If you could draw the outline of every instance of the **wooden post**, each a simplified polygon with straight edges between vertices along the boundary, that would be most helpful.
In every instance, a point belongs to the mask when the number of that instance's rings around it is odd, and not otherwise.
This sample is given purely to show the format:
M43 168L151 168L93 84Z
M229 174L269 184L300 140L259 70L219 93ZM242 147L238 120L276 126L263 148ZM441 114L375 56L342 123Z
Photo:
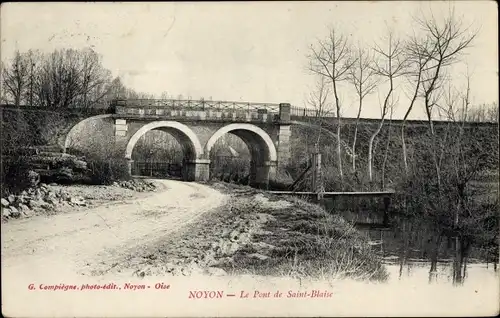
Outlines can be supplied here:
M323 187L321 175L321 154L318 152L314 152L312 155L312 160L311 164L312 168L312 191L316 193L318 201L321 201L323 198Z
M391 198L386 196L386 197L383 198L384 206L384 213L383 222L384 226L388 226L389 222L389 210L390 206Z

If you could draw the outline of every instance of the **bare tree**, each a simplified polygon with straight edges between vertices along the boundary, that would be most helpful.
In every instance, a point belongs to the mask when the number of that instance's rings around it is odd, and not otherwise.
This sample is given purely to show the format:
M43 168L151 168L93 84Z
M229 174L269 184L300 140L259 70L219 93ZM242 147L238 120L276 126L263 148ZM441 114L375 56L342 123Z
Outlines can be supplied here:
M309 70L315 74L325 77L331 83L335 102L337 123L337 154L339 173L342 184L343 182L342 156L341 137L341 112L342 108L339 96L339 83L347 80L349 74L348 72L352 67L356 61L352 57L352 50L348 39L333 28L330 28L328 36L325 40L318 40L316 45L311 46L309 58Z
M388 82L388 89L381 110L381 118L378 126L369 139L368 158L368 173L370 182L373 182L373 144L375 139L382 129L388 110L394 106L392 103L395 85L394 81L405 73L406 61L404 55L404 46L402 41L394 35L393 31L389 29L387 35L382 40L384 41L385 49L376 43L374 49L377 55L374 63L373 70L376 74Z
M43 56L41 52L36 50L30 50L25 54L28 70L28 80L26 85L26 89L24 94L24 98L27 104L31 106L38 104L35 93L37 85L38 85L37 80L41 65Z
M435 51L435 46L429 37L418 38L414 32L407 42L405 51L408 69L406 73L408 81L411 87L412 93L409 105L402 120L401 129L401 135L404 167L406 175L408 176L408 157L405 136L406 122L419 96L422 82L423 74L432 58L432 54L430 55L427 53Z
M348 70L349 75L348 79L354 87L358 98L358 110L356 118L352 148L352 171L356 172L356 146L359 121L363 105L363 99L368 95L374 92L377 84L377 79L373 70L373 56L370 51L363 49L359 44L355 54L355 62L352 68Z
M315 118L318 123L318 128L317 139L315 143L315 151L319 153L319 146L321 135L321 131L323 128L324 117L330 112L331 105L328 102L328 97L330 93L330 89L327 85L325 77L321 76L317 80L315 89L310 93L308 98L307 103L314 108L316 114Z
M6 64L2 62L2 89L4 92L4 98L8 101L19 107L22 101L23 96L28 83L29 77L29 73L28 62L25 55L20 53L19 51L16 51L15 55L10 65L6 65Z
M78 95L79 75L79 71L77 67L78 59L74 50L57 50L45 57L39 76L38 98L42 106L44 106L55 109L60 108L67 108Z
M111 72L102 66L101 60L97 53L89 49L81 51L70 49L64 49L62 50L57 50L45 56L37 73L36 77L35 94L40 105L55 109L75 107L86 108L104 101L108 94L109 85L111 81Z
M435 134L432 119L432 114L433 108L441 97L440 94L440 86L445 78L446 67L456 63L460 54L471 45L471 43L477 33L468 27L464 26L462 22L455 17L453 8L448 15L443 21L438 21L431 12L430 17L421 16L414 19L420 32L418 35L414 31L408 42L406 49L407 58L409 62L410 70L407 74L413 91L409 106L404 116L401 131L403 158L406 173L408 176L407 151L405 136L405 127L406 121L417 99L421 96L424 100L424 105L431 134Z
M99 55L94 51L90 49L87 49L79 52L81 64L80 66L81 70L81 80L79 102L79 107L87 108L104 100L108 90L111 76L110 71L103 67Z
M453 126L454 132L450 133L448 139L440 140L439 159L441 178L445 180L444 185L443 196L449 211L446 216L453 221L449 222L451 229L449 236L454 239L454 256L453 277L454 283L461 284L466 274L467 259L472 243L487 244L497 236L497 229L489 229L482 226L484 221L496 216L496 212L490 211L490 208L495 206L495 200L498 208L498 193L492 193L491 189L486 189L488 195L481 194L472 182L480 174L499 164L491 157L498 158L493 151L496 147L482 147L470 137L473 131L462 118L466 119L471 110L471 86L470 75L466 74L466 86L463 90L454 89L451 84L445 92L442 104L435 105L446 111L447 119ZM482 196L481 200L477 199Z
M160 99L171 99L171 98L167 91L163 91L160 96Z
M419 17L415 19L425 36L431 44L423 47L425 56L430 57L430 61L422 73L421 86L421 95L424 100L424 105L430 132L432 139L431 147L436 150L437 144L436 135L433 122L433 109L439 102L442 93L441 86L446 79L446 68L459 61L459 57L471 44L477 34L477 31L473 31L470 26L464 26L462 21L458 19L455 15L454 9L452 8L449 15L439 22L432 14L429 18ZM437 155L437 151L433 151L433 158L436 171L436 175L438 187L438 191L440 191L440 169Z
M107 95L106 100L110 101L114 99L119 99L126 98L127 96L127 89L123 83L120 77L115 77L111 82L107 91Z
M461 120L473 122L485 122L498 123L499 113L498 102L494 102L489 104L482 104L471 108L466 116L462 116Z

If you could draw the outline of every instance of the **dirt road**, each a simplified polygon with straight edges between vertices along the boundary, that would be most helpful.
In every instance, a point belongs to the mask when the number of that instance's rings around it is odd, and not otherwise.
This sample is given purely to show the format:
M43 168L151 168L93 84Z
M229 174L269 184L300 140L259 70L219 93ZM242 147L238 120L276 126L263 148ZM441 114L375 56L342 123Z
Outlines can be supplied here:
M93 264L103 264L114 258L118 257L134 246L143 245L158 238L175 232L204 213L223 204L226 199L225 195L204 185L167 180L156 180L164 184L166 188L147 197L102 206L86 210L45 217L43 216L2 224L2 269L5 276L30 275L37 276L41 273L59 275L64 274L88 274Z

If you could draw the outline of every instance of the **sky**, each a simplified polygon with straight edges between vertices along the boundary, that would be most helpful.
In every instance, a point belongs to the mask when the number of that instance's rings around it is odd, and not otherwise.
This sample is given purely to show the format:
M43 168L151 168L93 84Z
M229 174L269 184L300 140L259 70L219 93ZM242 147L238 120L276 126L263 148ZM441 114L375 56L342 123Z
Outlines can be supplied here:
M124 84L138 91L159 94L165 91L174 96L223 100L277 103L286 102L298 107L307 106L307 98L314 86L315 77L307 70L309 47L327 34L329 26L347 35L352 43L369 47L384 34L390 25L402 36L412 31L411 16L420 12L432 12L438 18L452 6L459 17L479 31L473 45L463 57L463 63L455 65L450 69L455 87L462 88L466 64L472 76L471 90L474 104L498 102L498 32L497 5L495 1L417 2L403 1L282 2L175 2L153 3L4 3L1 7L1 61L8 61L16 50L23 51L36 48L47 53L59 48L92 48L102 56L103 65L112 71L113 76L120 76ZM366 99L362 117L380 117L380 102L385 92L383 84L379 90ZM340 92L343 105L342 116L355 117L357 100L350 86L343 85ZM401 117L407 105L406 94L398 93L399 101L394 113L395 118ZM423 107L417 107L410 118L423 118Z

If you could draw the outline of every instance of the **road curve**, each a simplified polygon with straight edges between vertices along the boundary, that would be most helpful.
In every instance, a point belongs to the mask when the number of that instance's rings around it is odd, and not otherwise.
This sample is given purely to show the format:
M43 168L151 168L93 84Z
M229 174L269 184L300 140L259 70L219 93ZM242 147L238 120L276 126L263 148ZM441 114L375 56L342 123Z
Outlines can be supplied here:
M119 255L129 249L175 232L185 225L194 221L204 213L222 205L226 199L225 195L205 185L168 180L155 180L162 183L167 188L144 198L130 200L77 212L44 217L43 216L2 224L2 271L5 277L27 276L40 277L40 273L61 275L62 273L73 274L80 272L90 263L104 262Z

